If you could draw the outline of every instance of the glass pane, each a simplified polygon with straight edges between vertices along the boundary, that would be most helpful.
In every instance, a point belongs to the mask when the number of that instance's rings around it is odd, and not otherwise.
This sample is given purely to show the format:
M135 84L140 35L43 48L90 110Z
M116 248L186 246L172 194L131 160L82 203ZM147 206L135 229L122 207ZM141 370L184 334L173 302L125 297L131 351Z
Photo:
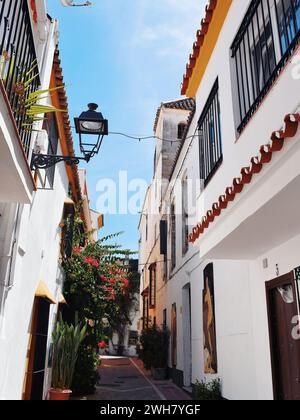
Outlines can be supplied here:
M299 31L300 29L300 0L294 0L294 7L296 18L297 31Z
M276 0L277 4L278 23L278 27L281 45L282 49L282 53L284 54L295 37L297 32L296 21L296 14L299 20L299 0L296 2L292 2L292 0Z

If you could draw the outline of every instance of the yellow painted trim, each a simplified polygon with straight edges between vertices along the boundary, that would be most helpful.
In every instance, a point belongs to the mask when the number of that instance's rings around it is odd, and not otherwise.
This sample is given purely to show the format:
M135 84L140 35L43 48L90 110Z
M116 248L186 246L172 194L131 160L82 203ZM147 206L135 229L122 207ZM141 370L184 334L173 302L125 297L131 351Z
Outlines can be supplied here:
M62 305L66 305L67 303L67 302L63 294L61 293L60 292L59 297L58 303Z
M64 203L65 205L69 205L74 207L75 209L75 204L73 200L69 197L66 197Z
M55 304L57 303L51 294L45 282L41 281L40 282L36 291L35 296L36 297L47 299L50 304Z
M233 0L219 0L215 9L212 20L209 26L208 32L205 37L204 43L200 50L200 53L197 59L196 64L193 70L192 76L191 76L186 94L187 97L195 97L198 89L202 80L211 57L217 42L225 20L226 18Z

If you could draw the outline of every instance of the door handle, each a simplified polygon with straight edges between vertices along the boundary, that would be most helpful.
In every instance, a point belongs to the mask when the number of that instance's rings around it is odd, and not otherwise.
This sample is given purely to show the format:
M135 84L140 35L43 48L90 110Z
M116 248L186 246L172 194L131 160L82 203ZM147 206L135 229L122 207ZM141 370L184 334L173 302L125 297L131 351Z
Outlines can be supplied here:
M296 383L300 384L300 378L296 378Z

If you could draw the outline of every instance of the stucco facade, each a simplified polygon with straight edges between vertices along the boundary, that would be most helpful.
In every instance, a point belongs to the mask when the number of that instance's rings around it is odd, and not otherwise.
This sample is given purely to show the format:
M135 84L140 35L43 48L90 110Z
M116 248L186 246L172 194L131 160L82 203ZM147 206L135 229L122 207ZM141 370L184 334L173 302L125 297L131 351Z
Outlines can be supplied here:
M181 209L182 190L173 187L187 177L195 188L188 191L190 244L187 253L183 255L182 212L176 212L176 263L168 272L162 306L167 308L167 323L170 329L172 308L176 303L177 323L176 333L177 357L175 365L170 354L170 365L175 381L189 387L198 380L210 380L217 377L221 379L223 397L227 399L298 399L299 339L294 334L299 314L298 284L294 271L300 264L298 253L300 226L297 215L299 206L299 170L300 136L298 127L299 115L299 64L297 72L299 38L295 35L285 54L290 57L278 64L277 71L255 104L255 109L240 126L239 94L242 70L250 76L250 68L242 67L237 73L232 46L243 21L245 26L261 8L261 2L232 0L227 2L209 2L209 9L200 29L182 90L195 97L196 109L183 145L175 161L171 178L162 201L161 217L169 214L168 261L172 261L170 206L174 202L177 209ZM213 297L216 370L207 374L207 346L203 330L207 315L203 306L205 289L205 271L211 263L213 268ZM280 354L276 343L289 341L297 356L290 355L288 360L279 367L276 355ZM279 54L276 38L275 3L271 2L270 14L273 30L275 55ZM200 179L208 164L208 159L217 164L208 179ZM276 305L282 305L283 311L292 310L293 317L281 320ZM294 290L289 303L279 297L283 289ZM272 319L276 312L279 324L287 323L278 333ZM222 157L216 162L217 141L221 143ZM285 376L290 392L279 381L280 375ZM213 150L213 155L208 156L201 143ZM204 143L208 126L208 140L214 143ZM245 55L247 64L255 59ZM239 31L239 40L248 33ZM220 114L218 123L211 117ZM212 121L213 126L205 125L205 121ZM246 92L247 97L250 103L251 94ZM288 372L291 368L293 372L290 378ZM214 29L218 36L213 35Z
M74 155L65 89L60 88L53 91L43 103L66 111L52 113L47 116L47 124L39 123L34 127L39 133L33 131L29 137L27 156L17 126L17 120L13 113L4 85L5 80L1 80L0 108L1 144L5 149L5 153L0 153L1 182L0 187L0 358L0 400L41 399L46 398L51 384L51 336L59 307L64 301L62 293L63 289L64 273L61 266L64 223L67 208L73 207L82 198L77 167L66 166L64 162L59 164L54 169L35 171L30 170L31 153L38 148L40 152L64 155ZM34 50L37 59L40 84L38 88L42 90L55 89L64 84L57 47L58 35L58 23L47 15L45 1L40 1L35 13L31 6L36 2L25 2L20 2L27 24L28 37L33 40ZM89 218L90 226L97 228ZM14 28L13 19L10 27Z

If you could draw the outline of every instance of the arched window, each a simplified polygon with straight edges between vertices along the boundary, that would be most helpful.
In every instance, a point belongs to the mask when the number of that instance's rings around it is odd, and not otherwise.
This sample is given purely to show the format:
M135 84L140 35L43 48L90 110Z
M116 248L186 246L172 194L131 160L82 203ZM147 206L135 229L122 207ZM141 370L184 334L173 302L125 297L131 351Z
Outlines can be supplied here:
M183 139L183 138L187 124L185 123L180 123L178 126L178 139Z

